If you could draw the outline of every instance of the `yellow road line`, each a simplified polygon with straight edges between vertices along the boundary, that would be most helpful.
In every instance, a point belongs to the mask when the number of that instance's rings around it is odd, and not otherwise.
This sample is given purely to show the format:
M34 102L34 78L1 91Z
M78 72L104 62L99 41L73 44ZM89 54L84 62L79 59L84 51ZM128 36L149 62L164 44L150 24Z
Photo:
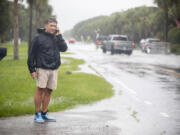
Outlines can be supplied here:
M174 72L175 71L171 71L164 69L155 67L159 70L159 71L169 73L167 74L174 75L180 77L180 73Z

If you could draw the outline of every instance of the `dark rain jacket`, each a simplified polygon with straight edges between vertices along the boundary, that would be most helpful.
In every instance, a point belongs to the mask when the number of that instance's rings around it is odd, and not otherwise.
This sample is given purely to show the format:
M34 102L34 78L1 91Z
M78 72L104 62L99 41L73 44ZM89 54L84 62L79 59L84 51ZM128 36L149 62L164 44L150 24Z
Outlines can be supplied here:
M38 34L33 40L31 45L29 49L28 60L27 62L30 73L36 72L36 68L51 69L58 69L61 63L60 54L59 52L63 52L67 50L67 45L61 34L56 36L55 34L46 33L44 29L38 29Z

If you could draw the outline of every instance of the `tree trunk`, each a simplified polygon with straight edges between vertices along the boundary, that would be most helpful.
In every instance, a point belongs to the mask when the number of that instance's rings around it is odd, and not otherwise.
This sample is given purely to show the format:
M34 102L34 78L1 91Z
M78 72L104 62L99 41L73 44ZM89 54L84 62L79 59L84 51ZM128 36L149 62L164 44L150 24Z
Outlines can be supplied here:
M30 7L29 20L29 38L28 47L28 51L29 53L29 49L31 45L32 35L32 22L33 12L32 14L33 6L33 0L30 0Z
M15 60L19 59L18 50L18 42L19 36L18 21L18 0L14 0L14 60Z
M37 5L35 11L35 29L39 28L38 27L38 25L40 18L40 10L39 12L40 8L39 10L40 6L41 5Z
M165 16L165 20L164 33L164 38L165 42L168 42L168 7L167 4L164 8Z

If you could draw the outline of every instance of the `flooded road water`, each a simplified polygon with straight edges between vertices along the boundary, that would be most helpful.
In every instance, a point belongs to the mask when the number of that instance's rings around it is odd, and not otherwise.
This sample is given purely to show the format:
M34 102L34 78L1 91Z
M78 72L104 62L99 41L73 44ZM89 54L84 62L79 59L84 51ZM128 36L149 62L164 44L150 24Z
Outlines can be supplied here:
M180 56L176 56L171 54L167 55L153 54L148 55L141 52L135 50L131 56L117 54L112 56L110 53L105 54L104 55L100 49L96 50L94 46L71 46L69 51L76 53L78 57L86 60L87 62L86 66L91 67L95 72L97 74L105 78L114 86L115 96L109 99L104 100L95 104L89 106L85 106L77 108L77 111L87 112L88 111L94 111L109 112L113 114L116 118L108 123L113 125L119 128L120 130L119 134L126 135L180 135L180 71L179 73L180 65Z
M69 46L69 52L73 53L70 57L84 59L87 63L81 66L82 72L92 73L103 77L113 85L114 92L114 96L108 99L105 99L93 104L79 106L73 109L60 112L50 113L57 118L57 122L53 123L37 124L33 122L33 116L23 116L0 119L0 134L7 135L85 135L180 135L180 60L180 56L171 55L148 55L135 50L131 56L123 55L112 55L108 53L104 55L100 49L95 49L95 45L81 45L75 44Z

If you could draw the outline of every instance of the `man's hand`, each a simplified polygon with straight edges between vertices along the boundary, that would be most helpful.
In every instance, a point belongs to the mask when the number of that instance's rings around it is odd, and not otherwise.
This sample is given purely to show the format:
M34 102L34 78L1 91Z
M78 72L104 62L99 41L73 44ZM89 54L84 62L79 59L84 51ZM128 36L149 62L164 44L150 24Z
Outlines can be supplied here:
M36 76L36 72L32 72L34 73L31 73L32 78L35 80L37 75Z
M56 30L59 32L56 32L56 36L57 35L61 34L59 27L58 26Z

